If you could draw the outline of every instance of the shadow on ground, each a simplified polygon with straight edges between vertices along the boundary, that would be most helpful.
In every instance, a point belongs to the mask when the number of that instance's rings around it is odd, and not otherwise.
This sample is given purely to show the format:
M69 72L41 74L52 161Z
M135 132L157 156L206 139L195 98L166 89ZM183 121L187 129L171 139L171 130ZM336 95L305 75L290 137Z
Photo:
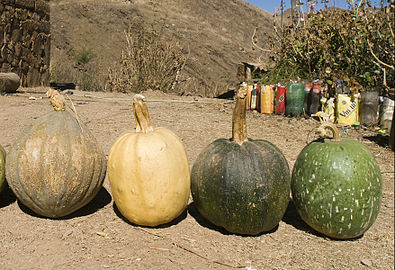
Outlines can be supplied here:
M172 221L168 223L166 223L152 228L160 229L167 228L168 228L178 224L179 223L187 217L187 209L185 209L179 216ZM131 225L136 227L147 228L151 228L153 227L146 226L142 226L135 224L131 222L123 216L114 202L113 205L114 212L115 212L117 216L123 220L125 222Z
M216 98L221 99L234 99L235 94L235 90L231 90L229 91L217 96Z
M389 147L389 142L390 136L388 135L378 134L374 136L364 136L363 138L375 143L380 146L383 147Z
M0 194L0 199L1 197L0 204L0 208L6 207L6 206L10 205L16 201L16 198L14 194L10 188L6 185L3 190Z
M312 234L316 234L317 235L315 231L312 229L303 221L298 213L296 208L292 200L290 200L288 206L284 215L282 219L282 221L290 225L299 230L301 230Z
M273 229L272 230L255 235L244 235L232 233L227 231L223 228L217 226L212 223L203 217L198 211L194 203L195 202L193 202L188 205L188 211L191 216L202 226L209 229L214 230L221 233L221 234L228 235L238 235L244 237L258 237L267 234L273 233L278 230L278 225Z
M52 218L44 217L40 215L37 214L24 205L18 200L18 204L21 210L26 213L30 215L35 217L51 219L64 220L71 219L76 217L80 217L90 215L94 213L103 208L112 201L112 197L104 187L101 187L101 188L95 198L91 200L88 204L73 213L63 217L57 218Z

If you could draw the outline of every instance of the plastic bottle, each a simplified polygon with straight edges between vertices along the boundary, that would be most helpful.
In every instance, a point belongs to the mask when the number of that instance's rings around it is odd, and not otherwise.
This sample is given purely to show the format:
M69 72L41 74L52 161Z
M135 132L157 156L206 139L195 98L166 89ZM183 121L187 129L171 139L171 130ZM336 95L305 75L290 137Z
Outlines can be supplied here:
M251 108L249 109L254 110L256 109L257 102L258 86L257 84L254 84L253 89L251 95Z
M311 114L309 115L313 115L316 113L321 110L321 101L320 103L321 97L321 85L320 81L316 80L312 82L312 89L310 92L311 100L309 113Z
M285 113L285 101L287 88L284 86L279 85L278 84L276 93L275 112L276 114L281 115Z
M247 86L247 93L246 108L248 111L251 107L251 96L253 89L253 85L249 84Z
M372 126L377 124L377 114L379 102L379 93L376 91L363 91L365 92L361 92L361 96L359 112L359 116L360 124L366 126Z
M294 116L303 114L304 110L304 99L305 95L304 88L304 84L300 83L290 82L287 87L286 104L286 110L285 114L288 116Z
M273 113L273 90L271 86L269 85L261 85L260 88L258 95L258 111L264 114L269 114Z
M358 113L359 107L359 102L357 97L343 94L338 94L336 98L336 117L337 123L345 125L352 125L357 122L359 121Z
M306 115L310 115L311 96L310 94L312 87L312 82L305 82L304 85L305 94L304 101L304 112Z
M383 105L381 106L380 119L380 126L382 129L391 130L392 120L392 119L394 112L394 100L390 99L391 98L384 97Z

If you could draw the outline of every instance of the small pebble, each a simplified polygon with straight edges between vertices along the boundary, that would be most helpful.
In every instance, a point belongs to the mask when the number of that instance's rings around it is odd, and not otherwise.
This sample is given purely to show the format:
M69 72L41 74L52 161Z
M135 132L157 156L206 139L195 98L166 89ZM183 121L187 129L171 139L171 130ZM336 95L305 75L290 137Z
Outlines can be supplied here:
M372 262L368 259L363 259L362 261L361 259L361 264L366 266L371 267L372 266Z

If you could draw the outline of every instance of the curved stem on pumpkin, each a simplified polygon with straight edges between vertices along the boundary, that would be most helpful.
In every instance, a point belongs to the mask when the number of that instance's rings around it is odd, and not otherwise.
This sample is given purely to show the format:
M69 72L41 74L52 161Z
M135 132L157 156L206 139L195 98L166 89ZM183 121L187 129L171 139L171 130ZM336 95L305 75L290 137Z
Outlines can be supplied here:
M247 92L245 88L244 87L240 87L237 93L236 99L236 103L233 111L232 122L232 140L240 145L244 142L248 140L247 136L246 115L246 100Z
M65 111L66 106L65 103L63 96L61 96L59 92L53 89L49 89L46 93L47 96L49 97L51 104L53 107L55 111Z
M141 94L136 94L133 98L133 104L134 114L136 122L136 132L147 133L151 131L153 131L153 127L151 126L149 114L148 109L145 102L144 101L144 96L140 95Z
M328 122L323 122L317 129L317 131L323 135L327 135L326 134L325 130L329 129L332 133L333 135L333 139L330 141L337 142L341 142L342 140L340 136L339 132L336 126L332 123Z

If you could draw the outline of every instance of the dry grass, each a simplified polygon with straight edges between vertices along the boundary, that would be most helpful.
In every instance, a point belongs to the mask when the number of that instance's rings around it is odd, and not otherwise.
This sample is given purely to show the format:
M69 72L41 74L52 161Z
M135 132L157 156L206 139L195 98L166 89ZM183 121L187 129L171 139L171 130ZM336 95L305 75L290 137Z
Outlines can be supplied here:
M126 40L127 44L126 49L122 51L121 58L118 64L109 68L109 76L106 86L106 90L114 92L139 92L147 90L159 90L165 92L169 92L175 88L178 82L179 75L186 61L186 56L182 53L182 49L177 42L166 40L158 33L153 30L141 30L136 34L132 34L131 31L125 32Z

